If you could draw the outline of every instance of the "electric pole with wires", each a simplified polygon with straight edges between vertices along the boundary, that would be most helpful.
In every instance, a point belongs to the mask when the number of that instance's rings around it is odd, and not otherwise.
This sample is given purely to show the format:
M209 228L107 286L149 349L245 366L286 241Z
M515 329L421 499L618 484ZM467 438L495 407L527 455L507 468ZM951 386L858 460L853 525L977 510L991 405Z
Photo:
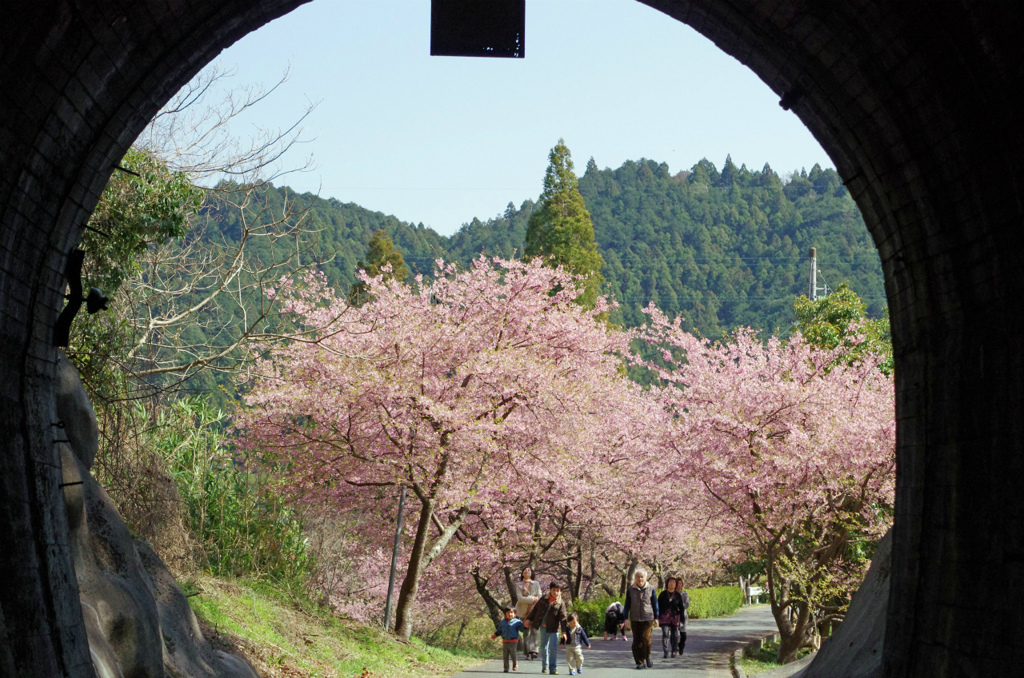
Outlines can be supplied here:
M819 288L818 281L817 260L815 247L811 247L809 251L809 287L808 298L813 301L817 299L820 291L821 296L827 296L831 291L828 285L823 280Z

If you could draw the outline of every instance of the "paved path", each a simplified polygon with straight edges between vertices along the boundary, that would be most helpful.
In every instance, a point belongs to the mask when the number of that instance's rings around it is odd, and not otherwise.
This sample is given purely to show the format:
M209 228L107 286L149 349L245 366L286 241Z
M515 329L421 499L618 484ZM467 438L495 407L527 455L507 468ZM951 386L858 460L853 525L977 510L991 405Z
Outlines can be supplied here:
M730 653L740 646L774 632L776 625L767 606L743 609L731 617L706 620L692 620L688 622L688 637L685 654L676 658L663 659L661 649L661 631L654 628L652 657L654 662L653 671L663 678L730 678L728 657ZM599 637L591 640L593 649L584 649L584 678L609 678L637 673L630 650L631 642L604 640ZM452 678L481 678L485 676L504 675L501 660L496 659L458 674ZM541 675L539 660L531 661L520 658L519 671L507 675ZM564 649L560 648L557 667L559 676L568 675Z

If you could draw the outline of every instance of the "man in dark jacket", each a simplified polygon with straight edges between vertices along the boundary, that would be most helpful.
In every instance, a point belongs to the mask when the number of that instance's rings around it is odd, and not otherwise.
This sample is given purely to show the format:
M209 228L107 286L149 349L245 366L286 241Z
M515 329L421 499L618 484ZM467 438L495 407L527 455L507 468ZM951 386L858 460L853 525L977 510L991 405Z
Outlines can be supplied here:
M556 663L558 652L559 631L564 642L568 633L566 604L561 600L561 588L558 583L552 582L549 589L549 595L537 601L528 615L525 621L528 628L539 628L539 636L540 656L542 667L542 673L547 673L550 669L550 674L557 675Z

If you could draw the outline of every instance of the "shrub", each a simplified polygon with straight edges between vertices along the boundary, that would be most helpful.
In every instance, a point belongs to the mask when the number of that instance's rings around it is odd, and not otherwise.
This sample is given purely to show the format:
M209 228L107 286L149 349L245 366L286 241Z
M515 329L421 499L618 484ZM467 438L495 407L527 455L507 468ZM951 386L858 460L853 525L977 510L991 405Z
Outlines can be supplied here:
M741 606L743 598L741 590L733 585L716 587L687 590L690 598L689 619L703 619L733 615ZM572 603L571 608L579 614L580 622L589 636L603 635L605 611L610 604L616 601L625 602L621 599L610 595L589 600L577 600Z
M743 596L740 588L733 586L720 586L716 587L693 589L688 591L690 599L689 618L694 619L704 619L731 615L736 613L743 601Z
M616 601L622 602L618 597L605 596L589 600L574 600L570 608L579 615L580 624L589 636L593 637L603 635L605 612L609 605Z
M141 402L129 403L98 400L96 410L100 436L98 449L92 471L94 478L104 487L134 538L148 542L177 576L193 573L198 564L200 551L190 531L184 505L162 455L153 442L156 429L149 411Z
M187 527L203 552L203 566L214 574L240 576L268 576L283 584L300 585L311 565L301 520L288 508L272 474L251 472L231 454L221 431L224 414L214 410L201 398L185 398L158 412L152 443L161 454L183 503Z

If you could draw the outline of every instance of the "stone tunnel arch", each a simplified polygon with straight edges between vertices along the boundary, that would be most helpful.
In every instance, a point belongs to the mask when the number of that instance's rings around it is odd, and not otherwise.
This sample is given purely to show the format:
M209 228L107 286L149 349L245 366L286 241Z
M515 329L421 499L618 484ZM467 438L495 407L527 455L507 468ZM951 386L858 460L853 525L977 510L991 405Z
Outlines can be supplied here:
M759 75L804 122L830 155L864 215L882 256L897 363L897 511L884 664L886 677L991 675L1024 662L1024 645L1014 636L1024 628L1024 502L1020 498L1024 469L1024 340L1017 314L1024 289L1024 189L1022 113L1024 9L1014 4L799 0L641 0L698 30ZM89 676L93 673L69 558L58 485L60 473L52 427L55 357L49 337L63 299L63 265L117 160L160 105L225 46L306 0L247 0L15 0L0 25L0 420L4 434L0 444L0 569L0 674L22 676Z

